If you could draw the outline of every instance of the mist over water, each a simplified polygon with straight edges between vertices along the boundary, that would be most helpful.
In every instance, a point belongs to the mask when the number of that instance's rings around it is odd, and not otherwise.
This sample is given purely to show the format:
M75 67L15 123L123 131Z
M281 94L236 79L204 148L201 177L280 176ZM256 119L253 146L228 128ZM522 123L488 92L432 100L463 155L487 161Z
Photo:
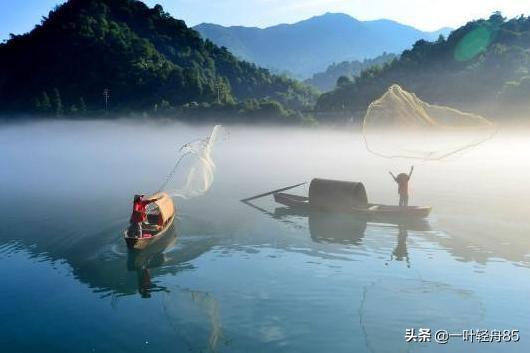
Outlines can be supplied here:
M128 254L120 235L129 218L133 194L155 192L173 166L180 147L191 140L211 135L213 125L188 125L180 123L118 120L73 122L47 121L0 125L0 187L3 228L0 234L0 274L4 280L0 295L0 312L10 319L0 322L0 339L10 351L30 351L35 347L26 339L29 334L44 352L93 351L164 352L168 350L239 352L397 352L402 351L501 352L521 352L530 348L526 338L517 343L490 344L452 343L407 345L402 337L407 327L425 327L445 329L519 329L523 338L530 334L528 298L530 266L530 189L526 186L530 176L530 131L502 129L489 141L438 161L414 161L415 170L410 183L411 205L431 205L434 211L426 224L375 223L342 216L296 214L278 206L270 197L254 202L262 211L243 205L239 199L318 177L364 182L370 202L397 204L397 187L387 172L408 172L411 160L379 158L366 150L361 131L345 129L229 126L230 139L215 146L210 157L215 166L215 178L207 193L189 200L175 198L178 217L175 231L161 248L139 256ZM175 186L187 179L187 168L175 175ZM45 294L43 300L34 301L35 292ZM294 193L307 194L303 186Z

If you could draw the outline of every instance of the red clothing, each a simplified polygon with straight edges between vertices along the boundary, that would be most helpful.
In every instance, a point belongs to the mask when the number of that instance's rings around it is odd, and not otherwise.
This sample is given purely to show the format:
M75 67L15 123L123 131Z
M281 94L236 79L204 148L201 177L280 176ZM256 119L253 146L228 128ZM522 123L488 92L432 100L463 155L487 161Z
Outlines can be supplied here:
M408 195L408 183L410 178L409 177L407 174L401 173L396 177L398 185L398 194L403 195Z
M140 200L133 203L133 211L131 217L131 222L139 223L142 222L146 221L147 218L146 213L146 205L150 203L150 201L149 201Z

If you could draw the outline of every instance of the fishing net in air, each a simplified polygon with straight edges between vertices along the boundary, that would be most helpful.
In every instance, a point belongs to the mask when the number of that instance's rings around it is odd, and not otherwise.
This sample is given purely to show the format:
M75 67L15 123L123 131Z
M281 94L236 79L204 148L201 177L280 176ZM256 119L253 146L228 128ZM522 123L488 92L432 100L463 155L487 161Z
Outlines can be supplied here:
M179 155L176 163L173 169L167 177L160 189L167 192L172 196L188 199L202 195L208 191L213 183L215 175L216 166L213 159L213 152L216 145L219 141L227 138L228 132L220 125L216 125L208 137L191 141L183 145L179 150Z
M475 114L467 113L449 107L429 104L421 100L413 93L407 92L395 83L378 99L371 103L364 118L363 127L363 134L367 148L370 152L386 158L407 158L429 160L438 160L477 145L492 137L496 130L495 125L485 118Z

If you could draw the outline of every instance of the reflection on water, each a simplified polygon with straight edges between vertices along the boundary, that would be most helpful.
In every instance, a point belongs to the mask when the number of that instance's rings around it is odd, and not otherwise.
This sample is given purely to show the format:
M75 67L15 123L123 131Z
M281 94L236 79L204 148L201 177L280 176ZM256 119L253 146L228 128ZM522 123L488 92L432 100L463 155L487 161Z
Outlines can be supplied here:
M367 346L371 352L389 353L400 352L408 352L412 348L420 348L412 346L403 340L403 331L400 326L401 322L406 321L411 328L430 328L434 330L451 328L452 332L458 332L474 326L483 320L484 310L479 298L474 295L472 291L459 289L443 283L417 279L393 280L375 282L366 287L362 298L360 310L360 321ZM394 346L389 347L381 338L395 342ZM419 316L413 314L419 310L427 315ZM450 344L446 349L459 350ZM386 325L381 325L382 321Z
M192 200L175 199L178 219L173 230L145 252L128 252L121 236L130 212L130 195L151 190L159 184L180 144L208 132L211 127L117 122L50 122L0 128L0 163L8 167L0 170L0 192L8 201L0 205L4 223L0 235L0 314L9 320L0 320L0 344L9 352L72 352L108 352L178 351L201 352L440 352L521 352L529 349L528 341L500 346L461 343L408 345L402 340L405 328L484 329L520 329L522 338L530 334L528 299L530 260L528 189L517 187L530 177L530 168L523 163L530 149L527 137L509 136L444 163L417 165L411 189L413 203L433 205L433 214L428 220L412 222L371 220L345 215L300 212L276 205L270 198L255 201L255 209L237 201L245 197L316 177L365 181L371 202L395 203L395 189L385 170L404 168L397 162L383 162L364 152L357 135L329 131L233 128L230 142L221 146L214 157L219 175L208 195ZM509 158L500 152L500 145L515 151ZM136 143L140 135L150 147L149 151Z
M347 245L361 245L368 225L377 225L376 221L370 220L362 216L354 216L346 214L328 213L299 210L286 207L278 207L271 215L272 217L288 224L297 224L297 220L303 218L307 218L309 232L313 241L317 243L333 243ZM409 219L393 220L389 219L384 223L380 223L387 227L389 233L393 233L392 229L395 229L397 236L396 244L391 256L391 260L404 261L410 266L410 261L407 248L407 243L408 231L432 232L432 229L428 221L424 219ZM268 212L259 208L255 208L267 214Z
M328 242L342 244L360 245L367 226L367 222L364 220L349 216L343 215L329 215L316 214L308 216L308 221L311 238L316 242Z
M177 298L174 296L165 295L163 299L162 310L167 321L172 327L175 332L183 337L189 351L201 351L216 352L219 346L225 345L229 342L224 335L221 325L221 319L217 300L210 293L193 290L181 290L178 293ZM193 340L189 337L196 337L197 333L192 331L196 330L195 325L202 325L204 321L209 323L203 330L202 338ZM191 302L184 309L181 304L182 301ZM181 320L184 316L188 320Z
M135 271L138 279L138 291L143 298L150 298L152 292L168 291L168 288L153 283L151 273L152 269L161 267L170 259L165 251L174 246L177 238L174 226L170 231L163 235L163 238L159 240L143 251L128 251L127 262L127 269L130 271Z
M408 265L410 265L409 259L406 242L407 241L408 233L407 227L403 225L399 225L398 228L399 230L397 244L392 254L393 255L392 259L395 259L394 258L398 261L402 261L405 259Z

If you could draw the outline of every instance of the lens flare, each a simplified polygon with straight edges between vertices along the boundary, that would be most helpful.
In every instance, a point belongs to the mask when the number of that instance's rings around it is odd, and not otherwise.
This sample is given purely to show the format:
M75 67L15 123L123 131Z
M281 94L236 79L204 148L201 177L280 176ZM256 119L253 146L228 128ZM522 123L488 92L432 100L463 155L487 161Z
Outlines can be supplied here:
M484 26L480 26L466 34L459 42L456 47L454 53L454 60L461 62L465 62L470 60L474 58L479 54L485 51L491 43L493 39L494 35L494 31L489 27Z

